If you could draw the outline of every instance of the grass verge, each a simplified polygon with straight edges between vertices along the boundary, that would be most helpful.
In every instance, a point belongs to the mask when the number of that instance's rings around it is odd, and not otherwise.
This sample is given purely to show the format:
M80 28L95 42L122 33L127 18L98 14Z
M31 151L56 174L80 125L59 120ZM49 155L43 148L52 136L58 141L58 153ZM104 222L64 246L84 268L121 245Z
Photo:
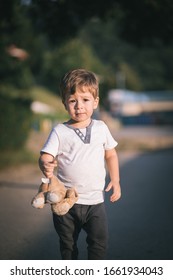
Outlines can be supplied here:
M14 150L2 151L1 154L0 168L1 170L11 166L16 166L27 163L37 163L38 159L38 157L33 153L25 148L18 150Z

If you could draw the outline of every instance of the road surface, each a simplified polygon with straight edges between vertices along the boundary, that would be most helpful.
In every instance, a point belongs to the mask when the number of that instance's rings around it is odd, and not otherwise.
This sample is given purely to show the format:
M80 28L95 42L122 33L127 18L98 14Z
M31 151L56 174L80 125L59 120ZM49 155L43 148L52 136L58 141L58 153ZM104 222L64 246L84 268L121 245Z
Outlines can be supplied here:
M173 148L139 154L126 152L119 154L122 192L122 197L116 204L110 204L108 194L106 194L106 202L109 224L109 231L110 235L107 259L127 260L136 259L152 259L156 260L169 259L173 259L173 157ZM48 204L44 209L38 210L31 207L30 202L37 190L40 183L40 173L37 167L31 166L23 166L25 167L9 169L5 174L1 172L0 181L0 242L0 260L36 260L61 259L59 249L58 238L53 227L51 212ZM85 236L83 232L79 239L79 259L87 259Z

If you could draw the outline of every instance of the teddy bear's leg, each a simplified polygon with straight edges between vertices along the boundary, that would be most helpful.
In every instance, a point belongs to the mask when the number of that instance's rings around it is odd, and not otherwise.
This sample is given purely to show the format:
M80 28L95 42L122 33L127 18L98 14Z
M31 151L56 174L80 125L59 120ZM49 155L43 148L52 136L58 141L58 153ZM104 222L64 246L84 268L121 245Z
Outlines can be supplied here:
M51 206L53 213L54 213L61 216L61 215L65 215L69 210L71 208L69 204L66 200L66 199L62 201L61 202L56 204L52 204Z
M52 204L60 202L63 198L62 194L59 194L52 191L53 192L49 191L46 196L46 202Z
M31 204L34 208L38 208L39 209L44 207L45 203L45 196L47 192L48 188L48 183L45 183L45 178L42 178L42 183L39 188L37 195L32 199Z
M70 207L71 208L75 203L75 201L76 203L78 199L78 195L75 189L76 188L69 188L68 190L67 188L66 196L66 200L68 203Z
M31 203L31 205L35 208L39 208L40 209L44 207L45 202L45 198L44 193L38 193L33 199Z
M78 199L78 195L75 189L76 188L71 188L67 190L66 194L66 198L59 203L54 204L50 207L52 207L52 210L55 214L60 215L65 215L69 210L75 203Z
M55 176L53 176L50 180L49 187L46 198L46 202L50 203L51 204L57 203L63 200L66 194L66 189L63 183Z

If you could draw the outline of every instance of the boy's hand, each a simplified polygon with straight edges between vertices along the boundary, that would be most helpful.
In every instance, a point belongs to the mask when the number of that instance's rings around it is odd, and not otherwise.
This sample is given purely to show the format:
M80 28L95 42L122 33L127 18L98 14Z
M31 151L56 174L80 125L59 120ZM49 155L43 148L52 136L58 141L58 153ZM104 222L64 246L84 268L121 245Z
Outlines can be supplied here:
M108 185L106 189L104 190L107 192L111 190L112 189L113 189L113 193L110 197L110 201L113 202L114 202L120 199L121 195L121 188L119 182L114 182L113 184L112 180Z
M54 160L50 162L48 161L44 161L40 160L39 162L40 168L45 176L47 177L45 178L52 178L55 166L56 168L57 166L57 162L58 161Z

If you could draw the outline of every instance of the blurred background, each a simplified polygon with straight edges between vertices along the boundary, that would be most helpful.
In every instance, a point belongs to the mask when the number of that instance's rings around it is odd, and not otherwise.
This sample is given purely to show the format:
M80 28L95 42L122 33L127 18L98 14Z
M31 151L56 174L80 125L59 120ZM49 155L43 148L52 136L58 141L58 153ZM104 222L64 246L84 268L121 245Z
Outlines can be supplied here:
M24 259L59 258L54 251L54 240L57 240L52 224L50 226L45 225L45 215L49 221L50 209L46 208L41 213L30 207L30 202L40 183L41 174L38 168L37 163L39 152L53 125L66 119L67 115L60 100L58 87L61 76L70 69L79 68L85 68L96 73L100 83L100 107L94 116L105 121L119 144L117 149L119 156L123 195L115 208L108 206L108 215L115 211L115 220L110 219L112 244L114 240L114 223L118 224L119 229L118 242L119 246L111 249L108 258L133 259L171 259L173 255L173 234L172 223L173 207L170 199L173 195L172 187L173 139L173 2L169 0L109 0L105 1L95 0L1 0L0 5L0 150L1 155L0 168L0 203L1 211L0 222L1 226L0 259ZM50 241L50 246L47 253L45 244ZM43 236L42 241L37 243L42 231ZM133 219L129 221L129 214L131 210ZM80 240L80 246L82 251L84 242ZM34 249L38 244L38 250ZM144 191L148 193L146 197ZM159 221L157 217L162 217Z

